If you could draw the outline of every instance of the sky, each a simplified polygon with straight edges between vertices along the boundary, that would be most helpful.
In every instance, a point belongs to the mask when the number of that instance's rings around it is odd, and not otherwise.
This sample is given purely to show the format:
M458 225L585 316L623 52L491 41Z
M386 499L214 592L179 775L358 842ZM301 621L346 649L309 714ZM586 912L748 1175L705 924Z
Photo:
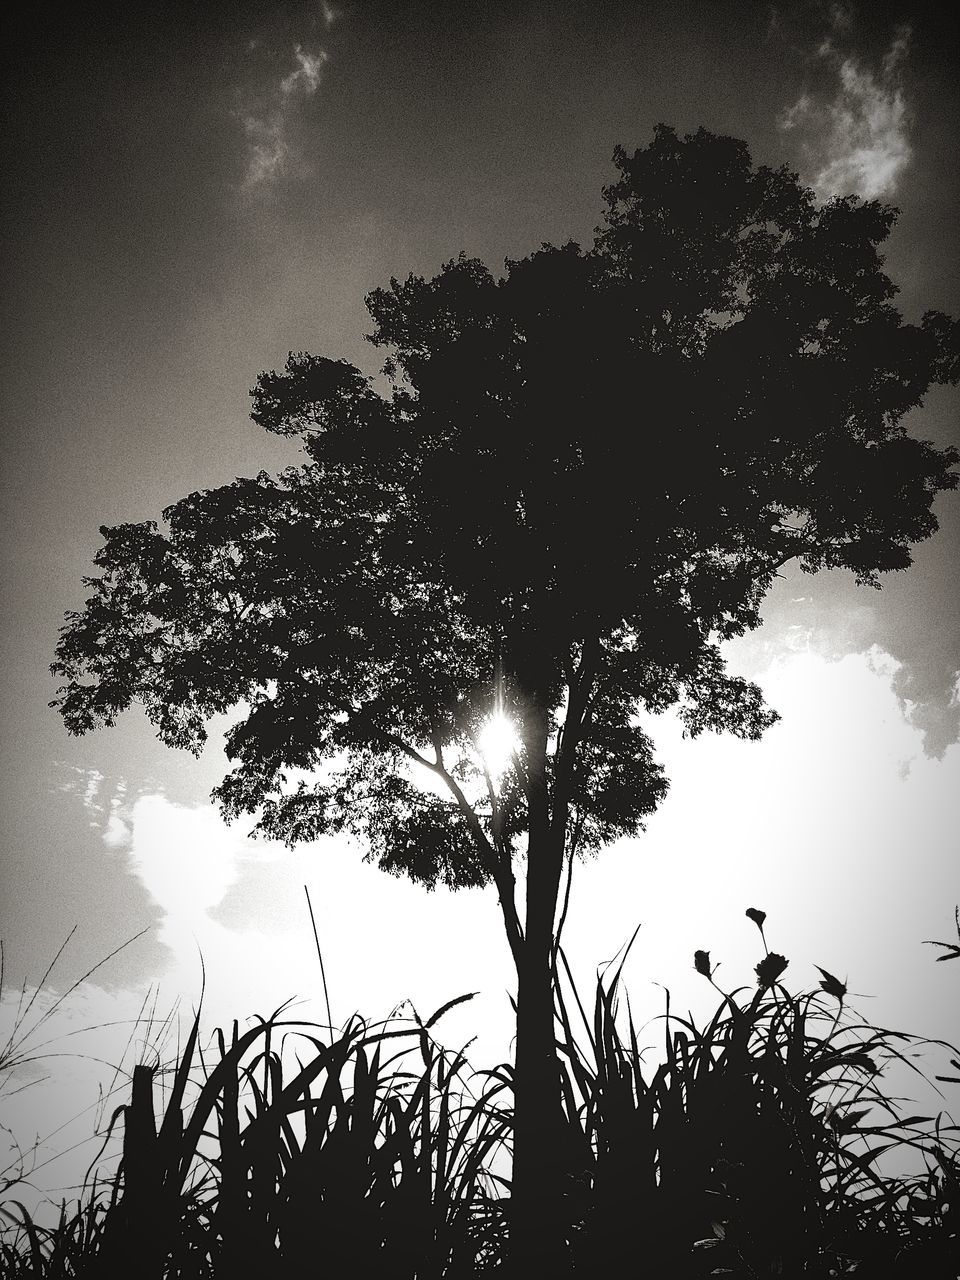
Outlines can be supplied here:
M909 320L932 308L959 312L956 20L935 4L720 3L311 3L97 4L64 12L35 6L8 20L4 51L2 609L3 838L0 905L9 1023L21 981L30 995L73 925L77 931L33 1007L39 1010L122 942L147 930L65 1000L40 1036L69 1034L26 1092L0 1099L0 1123L45 1142L33 1185L49 1191L75 1181L78 1156L58 1154L89 1131L106 1063L144 1051L151 1031L131 1022L141 1007L188 1012L199 997L203 954L208 1023L270 1011L291 995L318 1013L319 970L303 889L312 896L336 1022L356 1009L378 1018L408 999L423 1013L466 990L479 994L448 1017L450 1044L478 1037L470 1055L482 1067L509 1053L511 971L495 902L488 892L430 894L364 864L361 850L331 840L292 851L248 840L242 825L226 828L207 797L226 769L217 733L200 760L161 748L136 712L110 731L72 740L47 705L56 687L47 670L64 613L81 605L100 526L150 518L185 493L297 460L295 450L250 423L248 388L292 349L345 358L374 374L382 356L366 342L365 293L411 271L431 274L462 249L495 267L548 241L591 240L615 145L645 146L657 122L742 136L758 162L791 165L822 199L851 191L901 208L886 258ZM705 737L691 743L668 716L649 725L672 788L642 839L623 842L577 869L566 943L584 984L641 923L627 972L633 1006L653 1018L668 985L682 1006L709 1011L715 995L692 970L693 949L708 948L731 986L749 982L759 951L745 907L766 909L770 944L790 958L789 979L815 983L817 963L847 979L871 1017L922 1035L960 1038L958 975L924 939L950 939L960 884L956 862L960 788L960 494L939 499L940 530L880 592L855 587L849 575L785 575L766 602L763 628L730 647L731 666L759 682L783 719L757 744ZM940 444L960 443L957 391L939 389L910 423L914 433Z

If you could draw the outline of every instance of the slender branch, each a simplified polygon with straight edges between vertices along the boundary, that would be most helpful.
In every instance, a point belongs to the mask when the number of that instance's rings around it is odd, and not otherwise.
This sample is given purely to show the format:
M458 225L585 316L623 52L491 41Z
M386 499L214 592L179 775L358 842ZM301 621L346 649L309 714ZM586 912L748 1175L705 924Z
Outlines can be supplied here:
M437 759L431 760L398 736L376 728L371 723L370 732L405 756L441 779L454 798L469 828L476 847L496 886L503 916L506 934L515 961L519 964L524 937L515 899L515 880L509 854L504 846L498 847L488 839L475 809L443 762L441 744L437 742L439 731L435 725L432 731ZM338 708L351 718L361 713L358 708L345 703ZM310 683L300 672L294 672L300 681L310 688Z
M749 569L750 579L755 580L768 574L775 573L792 559L796 558L803 548L793 548L789 552L775 557L772 562L764 563L756 567L756 561Z
M431 738L435 753L437 763L440 767L444 766L442 737L440 733L439 727L435 721L431 727Z
M569 652L564 651L562 658L562 665L564 678L569 688L575 680L575 673Z
M414 761L441 778L453 796L467 823L479 852L485 861L497 887L508 940L515 961L519 962L523 941L523 935L514 895L514 880L512 868L499 850L488 839L476 812L456 780L439 760L431 761L403 740L393 734L381 733L383 739Z
M566 714L559 738L555 758L552 826L555 834L566 828L576 752L587 723L590 701L593 691L600 645L599 636L593 636L584 641L582 654L569 695Z
M491 808L491 827L494 845L502 859L503 853L501 840L502 836L502 815L498 797L490 774L485 764L482 764L482 771Z
M560 916L556 926L553 945L553 964L555 968L562 933L566 920L570 902L574 859L582 833L583 825L583 815L578 813L573 835L572 835L568 852L568 860L567 875L562 907Z

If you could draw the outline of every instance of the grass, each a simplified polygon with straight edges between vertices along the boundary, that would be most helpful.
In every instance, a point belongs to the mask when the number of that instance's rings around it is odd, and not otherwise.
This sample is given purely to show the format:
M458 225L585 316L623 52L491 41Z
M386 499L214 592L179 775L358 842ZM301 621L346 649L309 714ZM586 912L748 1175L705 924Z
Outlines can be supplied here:
M446 1008L427 1020L371 1025L356 1017L335 1037L312 1024L286 1019L283 1008L242 1033L236 1022L229 1037L218 1031L213 1051L200 1051L197 1016L178 1060L168 1072L144 1063L134 1069L130 1098L110 1122L123 1125L123 1151L117 1175L51 1228L40 1228L21 1204L5 1208L9 1225L0 1249L3 1276L127 1276L133 1256L143 1277L235 1275L307 1266L321 1254L332 1267L367 1271L389 1258L395 1275L470 1276L482 1273L503 1231L502 1205L487 1167L505 1137L502 1115L492 1103L506 1081L486 1078L479 1094L462 1054L451 1054L436 1043L431 1030ZM162 1086L163 1106L157 1114L158 1086Z
M648 1071L631 1017L620 1030L617 1005L623 959L606 982L599 981L589 1018L568 973L572 1012L559 994L567 1119L573 1151L568 1228L578 1270L604 1275L643 1259L653 1274L687 1277L723 1275L956 1277L960 1268L960 1167L956 1128L937 1116L908 1115L890 1091L890 1077L898 1067L919 1073L914 1057L926 1042L871 1025L846 1010L844 985L826 972L820 990L794 995L770 975L785 967L784 959L770 952L760 963L756 988L723 994L713 1017L702 1028L668 1008L662 1019L663 1046L660 1064ZM907 1177L890 1171L908 1153L922 1170ZM710 962L695 966L707 977Z
M69 933L29 995L26 980L18 991L10 1029L5 1039L0 1038L0 1105L9 1108L13 1098L45 1081L44 1071L52 1060L65 1057L78 1059L90 1056L81 1052L66 1053L65 1043L71 1036L102 1032L106 1025L88 1027L51 1035L58 1011L64 1012L69 1008L68 1001L89 979L147 931L142 931L115 948L65 988L57 998L46 999L47 984L77 931L75 926ZM10 1139L6 1162L0 1168L0 1202L13 1188L25 1183L47 1161L39 1162L40 1138L27 1150L22 1149L10 1128L0 1125ZM155 1005L149 1010L150 996L148 992L133 1023L124 1058L133 1050L133 1033L158 1034L160 1039L173 1018L157 1020ZM0 1005L6 996L4 947L0 940ZM118 1064L106 1097L119 1088L123 1073L122 1066Z
M562 1227L572 1274L598 1277L629 1269L678 1278L786 1276L957 1277L960 1257L960 1167L956 1129L941 1117L909 1114L892 1094L891 1077L915 1066L923 1042L868 1024L847 1008L845 986L827 972L818 990L792 995L781 981L784 964L765 942L755 987L719 993L718 1009L703 1027L667 1008L658 1028L658 1061L645 1051L619 989L624 957L597 982L591 1009L582 1004L561 951L557 988L557 1032L562 1062L567 1159ZM41 1228L21 1205L8 1201L0 1249L0 1272L9 1277L111 1277L129 1274L132 1258L143 1279L293 1274L306 1268L424 1280L458 1280L502 1272L506 1255L511 1125L509 1066L478 1074L434 1038L436 1025L453 1002L426 1020L393 1018L375 1025L354 1017L338 1033L289 1018L286 1006L242 1032L237 1024L202 1049L197 1017L175 1062L135 1067L128 1101L112 1117L124 1140L119 1169L50 1227ZM892 1158L911 1153L917 1172L897 1173ZM697 953L696 968L714 983L709 957Z

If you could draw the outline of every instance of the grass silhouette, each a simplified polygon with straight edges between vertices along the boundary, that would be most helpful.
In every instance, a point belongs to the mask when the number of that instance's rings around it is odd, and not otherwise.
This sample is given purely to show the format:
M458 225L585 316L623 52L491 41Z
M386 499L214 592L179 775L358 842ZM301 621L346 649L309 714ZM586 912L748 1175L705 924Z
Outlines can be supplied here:
M701 1027L667 1007L660 1020L658 1060L643 1047L620 984L628 948L597 980L590 1009L583 1003L562 950L555 985L566 1133L563 1210L570 1274L601 1277L627 1267L682 1278L784 1276L956 1277L960 1258L960 1149L956 1127L937 1116L910 1114L893 1094L892 1076L905 1067L922 1074L916 1058L930 1043L872 1025L848 1008L845 984L826 971L818 989L793 995L782 982L787 959L766 949L753 987L723 992L714 1015ZM44 1278L140 1276L183 1280L325 1269L424 1280L454 1280L503 1272L506 1256L512 1123L510 1066L475 1074L462 1052L448 1052L434 1036L439 1020L462 996L426 1019L395 1016L374 1024L354 1016L338 1031L291 1019L287 1005L242 1032L237 1023L202 1048L197 1014L176 1061L135 1066L128 1102L113 1114L123 1139L119 1169L50 1226L40 1226L21 1203L7 1202L0 1251L3 1276ZM694 967L716 986L708 954L698 952ZM897 1172L894 1157L912 1153L917 1172ZM763 912L747 912L763 933Z
M476 1275L501 1230L502 1205L487 1167L491 1153L505 1138L503 1116L491 1103L507 1081L477 1077L485 1088L477 1095L463 1054L451 1054L436 1043L431 1029L450 1004L427 1020L394 1018L375 1025L353 1017L339 1033L284 1017L285 1007L242 1033L235 1022L229 1037L218 1031L212 1053L200 1049L198 1013L178 1059L168 1071L147 1063L134 1067L129 1103L115 1111L111 1126L123 1122L123 1150L117 1174L51 1228L40 1227L18 1201L3 1210L9 1224L0 1248L4 1276L119 1276L129 1274L132 1258L143 1276L242 1275L256 1267L309 1266L320 1251L330 1266L358 1268L362 1275L386 1256L403 1275ZM162 1112L155 1113L156 1085L164 1086Z
M609 1275L641 1254L653 1273L674 1276L850 1275L955 1277L960 1260L960 1166L956 1127L939 1118L905 1113L890 1091L891 1068L904 1066L921 1075L913 1056L929 1043L867 1023L844 1008L845 986L825 971L819 990L792 995L779 980L786 958L770 951L757 966L757 988L724 993L717 1011L702 1028L666 1008L662 1060L654 1070L646 1070L632 1017L618 1030L618 994L624 956L608 981L598 980L591 1019L580 1004L568 968L566 974L585 1042L578 1041L562 991L557 994L563 1033L566 1111L577 1155L568 1227L577 1271ZM890 1173L894 1155L912 1151L923 1171L909 1176ZM712 982L708 956L698 951L694 967Z

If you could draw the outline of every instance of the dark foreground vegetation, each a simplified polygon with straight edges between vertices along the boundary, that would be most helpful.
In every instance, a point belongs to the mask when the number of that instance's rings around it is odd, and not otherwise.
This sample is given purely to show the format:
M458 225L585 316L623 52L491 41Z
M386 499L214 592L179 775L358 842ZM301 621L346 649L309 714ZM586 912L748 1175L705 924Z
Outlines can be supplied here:
M701 1028L668 1008L658 1023L639 1030L617 1003L623 958L599 978L591 1009L581 1001L561 951L554 989L565 1123L562 1229L570 1275L641 1274L682 1278L783 1276L956 1277L960 1268L960 1146L957 1128L942 1117L909 1114L896 1085L931 1045L863 1022L847 1007L845 986L825 970L818 990L792 995L781 980L787 961L764 944L754 986L724 994L713 1017ZM426 1020L414 1015L373 1025L355 1017L339 1032L290 1019L286 1008L201 1046L197 1021L174 1064L136 1066L129 1101L113 1118L122 1131L122 1158L114 1177L92 1185L52 1228L39 1225L16 1199L5 1203L0 1263L4 1277L217 1277L342 1274L449 1280L506 1272L512 1136L512 1068L478 1072L435 1040L434 1027L454 1001ZM716 972L707 953L697 952L694 966L712 983ZM763 912L748 911L763 933Z

